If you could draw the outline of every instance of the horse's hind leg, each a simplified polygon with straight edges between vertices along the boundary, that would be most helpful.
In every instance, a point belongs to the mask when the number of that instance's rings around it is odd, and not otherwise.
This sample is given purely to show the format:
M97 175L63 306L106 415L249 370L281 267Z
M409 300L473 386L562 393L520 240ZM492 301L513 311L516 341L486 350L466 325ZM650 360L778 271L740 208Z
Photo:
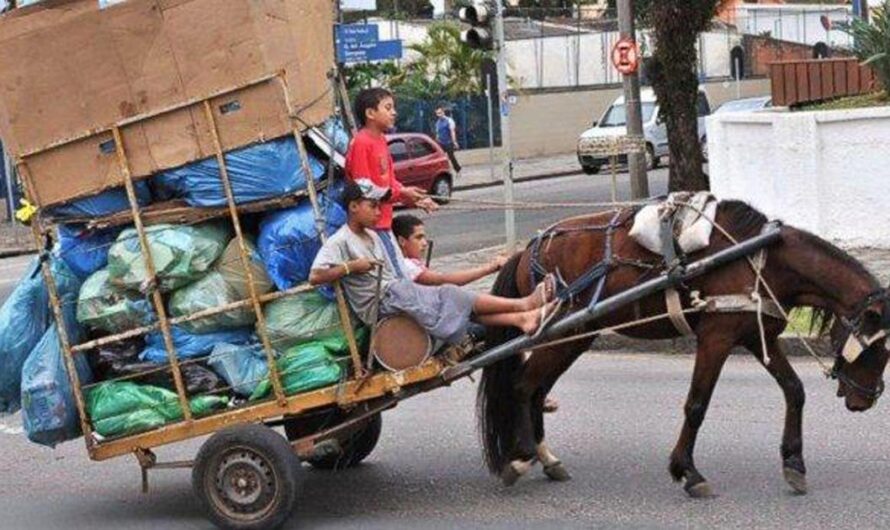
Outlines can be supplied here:
M675 481L684 481L684 488L691 497L708 497L712 495L711 489L705 478L699 473L694 464L693 452L697 435L702 424L715 386L734 341L732 337L720 332L717 326L708 326L706 333L698 333L699 341L692 382L684 409L685 419L680 436L670 458L669 470Z
M759 337L746 345L758 358L782 389L786 404L786 414L782 442L780 450L783 463L783 474L786 481L795 493L803 494L807 493L806 471L803 455L802 421L805 396L803 384L798 376L778 346L777 334L768 335L766 341L770 362L767 366L764 362L762 348Z

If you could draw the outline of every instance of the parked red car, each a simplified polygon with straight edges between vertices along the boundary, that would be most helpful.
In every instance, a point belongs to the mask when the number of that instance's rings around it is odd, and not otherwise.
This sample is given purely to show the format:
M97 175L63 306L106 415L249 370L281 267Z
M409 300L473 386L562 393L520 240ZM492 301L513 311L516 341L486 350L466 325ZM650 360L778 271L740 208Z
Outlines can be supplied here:
M427 135L418 133L399 133L386 136L389 147L394 163L396 178L403 184L409 186L415 186L427 191L432 195L443 197L451 197L453 182L452 170L448 157L438 144Z

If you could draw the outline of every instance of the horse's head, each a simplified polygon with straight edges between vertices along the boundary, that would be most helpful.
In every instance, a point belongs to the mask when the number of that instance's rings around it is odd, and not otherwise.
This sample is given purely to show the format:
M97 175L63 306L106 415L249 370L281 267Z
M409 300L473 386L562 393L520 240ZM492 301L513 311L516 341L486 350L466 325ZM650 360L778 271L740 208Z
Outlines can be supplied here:
M860 304L852 318L837 317L831 333L835 350L836 359L831 375L838 380L838 397L843 397L847 408L854 412L867 410L875 404L883 392L884 388L883 374L888 360L888 345L890 333L890 290L880 290L871 294Z

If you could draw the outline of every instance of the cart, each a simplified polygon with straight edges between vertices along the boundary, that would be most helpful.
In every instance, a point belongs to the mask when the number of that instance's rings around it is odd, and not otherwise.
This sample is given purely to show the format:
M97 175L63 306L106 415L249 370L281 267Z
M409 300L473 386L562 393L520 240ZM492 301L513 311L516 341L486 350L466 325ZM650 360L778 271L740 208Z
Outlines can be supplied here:
M753 253L778 239L778 231L771 231L564 317L533 339L524 336L484 352L479 344L469 344L442 352L414 366L397 371L374 369L368 353L360 350L353 332L352 318L339 285L335 290L341 325L349 346L349 376L338 384L296 395L286 395L262 312L264 303L313 289L307 285L259 296L251 270L241 216L281 208L307 200L312 204L320 237L326 237L319 202L320 187L309 177L304 192L251 203L236 203L229 178L221 138L226 132L220 121L220 113L233 108L231 103L251 90L278 95L302 158L305 175L309 175L306 140L324 136L300 126L300 112L288 102L285 77L276 73L159 111L133 117L102 130L95 130L17 156L16 165L30 201L40 209L42 199L28 164L31 158L73 143L111 138L110 148L123 179L130 205L130 212L82 221L99 228L133 223L140 245L148 279L146 293L150 298L158 320L154 324L74 345L66 334L60 300L50 267L49 252L53 224L39 210L30 227L41 253L43 271L89 458L97 462L131 454L141 468L143 490L147 490L150 470L191 467L194 492L212 522L220 527L244 529L277 527L289 517L297 501L301 460L317 468L334 470L356 465L372 453L381 431L381 414L405 399L443 386L539 343L569 334L616 308ZM106 439L95 435L85 397L91 386L82 384L75 368L75 357L116 342L158 331L163 334L169 365L183 419L148 431ZM235 309L252 308L257 320L256 330L264 348L272 390L269 399L242 404L200 417L192 414L181 368L170 327ZM121 130L183 109L200 114L209 126L227 205L220 208L197 208L162 204L144 208L138 205L129 153ZM157 282L146 227L161 222L195 222L215 218L229 219L240 247L240 260L249 281L249 299L175 318L169 317ZM155 448L211 434L192 462L158 462ZM345 108L342 86L332 76L332 88ZM329 163L337 157L332 141L327 143ZM272 428L283 426L285 437Z

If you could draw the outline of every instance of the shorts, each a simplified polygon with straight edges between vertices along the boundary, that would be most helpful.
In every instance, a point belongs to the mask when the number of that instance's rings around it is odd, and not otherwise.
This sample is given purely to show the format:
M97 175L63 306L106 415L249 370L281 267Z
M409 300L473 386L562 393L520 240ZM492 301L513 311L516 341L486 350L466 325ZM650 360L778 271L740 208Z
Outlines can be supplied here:
M473 309L479 295L453 285L427 286L417 284L410 280L399 280L390 285L380 301L380 317L404 313L410 316L434 338L453 344L459 343L466 335Z

